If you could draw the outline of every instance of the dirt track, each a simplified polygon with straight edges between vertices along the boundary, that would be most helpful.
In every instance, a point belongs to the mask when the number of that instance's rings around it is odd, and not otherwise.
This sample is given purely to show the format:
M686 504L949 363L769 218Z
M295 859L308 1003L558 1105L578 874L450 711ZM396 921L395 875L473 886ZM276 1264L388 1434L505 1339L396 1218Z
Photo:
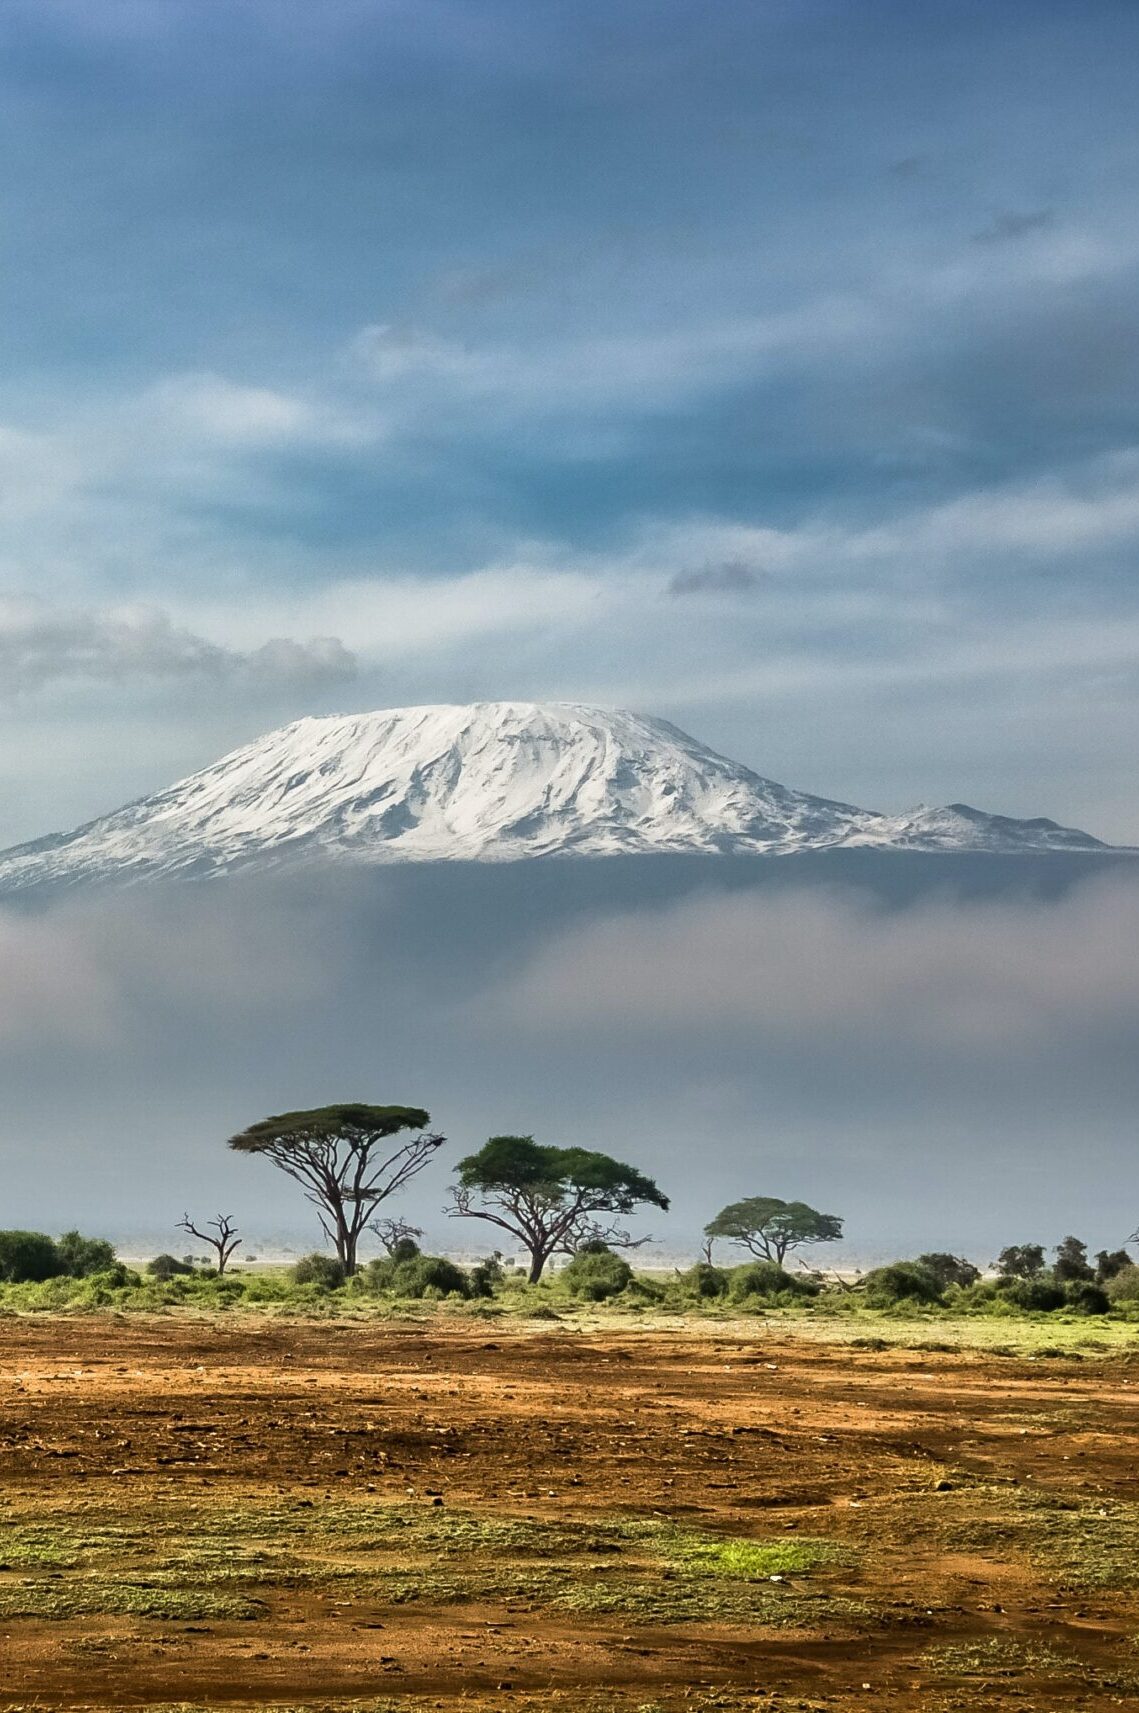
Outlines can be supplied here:
M601 1331L463 1323L344 1325L225 1321L208 1325L176 1317L0 1322L0 1648L0 1707L313 1706L548 1707L1098 1708L1132 1704L1139 1695L1139 1496L1136 1491L1138 1365L1125 1356L1081 1361L853 1349L763 1333ZM793 1552L819 1541L820 1561L761 1578L708 1575L700 1555L723 1536Z

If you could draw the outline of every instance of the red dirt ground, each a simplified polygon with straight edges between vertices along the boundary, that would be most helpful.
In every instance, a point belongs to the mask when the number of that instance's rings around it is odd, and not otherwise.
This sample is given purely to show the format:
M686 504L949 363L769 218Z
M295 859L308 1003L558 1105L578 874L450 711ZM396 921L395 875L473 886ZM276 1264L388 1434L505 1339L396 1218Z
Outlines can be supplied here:
M800 1339L790 1331L592 1329L447 1320L353 1324L167 1318L10 1319L0 1323L0 1603L29 1582L64 1601L59 1616L0 1616L0 1708L283 1707L892 1709L1100 1709L1139 1700L1139 1564L1128 1574L1139 1431L1134 1398L1139 1369L1130 1356L1030 1359L962 1352L870 1351ZM195 1621L68 1611L69 1571L5 1562L6 1532L43 1523L78 1531L107 1512L161 1533L166 1519L266 1503L300 1509L358 1501L558 1524L644 1517L750 1540L825 1538L846 1552L810 1578L810 1589L858 1603L863 1616L781 1627L730 1620L670 1621L666 1581L659 1613L570 1613L521 1594L485 1601L414 1599L395 1604L335 1582L261 1588L257 1617Z

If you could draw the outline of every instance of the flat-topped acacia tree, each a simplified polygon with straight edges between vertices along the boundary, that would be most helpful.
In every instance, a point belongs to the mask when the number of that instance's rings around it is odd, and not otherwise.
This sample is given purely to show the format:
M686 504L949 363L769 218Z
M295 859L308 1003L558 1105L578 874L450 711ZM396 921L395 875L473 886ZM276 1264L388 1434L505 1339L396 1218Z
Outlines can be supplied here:
M821 1212L800 1201L787 1202L778 1197L747 1197L724 1208L704 1229L706 1239L723 1238L743 1248L760 1260L782 1265L787 1253L800 1247L840 1240L843 1234L843 1220L837 1216Z
M653 1204L666 1211L670 1203L654 1182L636 1169L598 1151L540 1145L530 1136L498 1136L490 1138L479 1152L461 1159L448 1213L451 1217L476 1218L495 1224L517 1238L530 1256L529 1281L536 1284L552 1254L571 1251L590 1239L621 1248L634 1244L628 1232L615 1223L605 1223L599 1216L629 1215L639 1206Z
M446 1138L428 1130L429 1113L419 1108L342 1104L268 1117L229 1139L229 1147L239 1152L264 1156L304 1187L306 1198L317 1208L322 1226L348 1276L356 1272L358 1240L381 1204L415 1177ZM397 1136L405 1139L390 1147Z

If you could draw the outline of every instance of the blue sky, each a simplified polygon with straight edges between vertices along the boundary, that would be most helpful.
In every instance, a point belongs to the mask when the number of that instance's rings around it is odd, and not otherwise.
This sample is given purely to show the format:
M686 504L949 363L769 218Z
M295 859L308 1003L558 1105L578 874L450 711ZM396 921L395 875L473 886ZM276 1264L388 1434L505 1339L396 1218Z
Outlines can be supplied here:
M1010 813L1049 813L1113 839L1139 841L1134 764L1139 725L1139 237L1134 86L1139 11L1111 0L923 6L880 0L385 3L381 0L6 0L0 19L3 368L0 372L0 840L36 835L164 783L261 730L304 713L418 701L520 696L613 702L664 715L775 778L878 808L961 798Z

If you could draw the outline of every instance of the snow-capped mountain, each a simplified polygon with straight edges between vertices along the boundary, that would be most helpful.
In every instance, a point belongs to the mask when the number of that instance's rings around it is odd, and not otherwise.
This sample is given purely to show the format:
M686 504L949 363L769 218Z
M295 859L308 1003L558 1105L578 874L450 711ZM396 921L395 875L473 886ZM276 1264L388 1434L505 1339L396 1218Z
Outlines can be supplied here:
M592 856L678 852L783 854L838 846L995 852L1105 849L1088 834L1044 820L1016 821L959 805L888 816L787 789L712 751L667 722L588 705L503 702L456 706L421 706L340 717L303 719L249 744L183 781L84 826L0 853L0 893L40 886L178 874L211 875L319 858L370 864L451 860L500 861L548 855Z

